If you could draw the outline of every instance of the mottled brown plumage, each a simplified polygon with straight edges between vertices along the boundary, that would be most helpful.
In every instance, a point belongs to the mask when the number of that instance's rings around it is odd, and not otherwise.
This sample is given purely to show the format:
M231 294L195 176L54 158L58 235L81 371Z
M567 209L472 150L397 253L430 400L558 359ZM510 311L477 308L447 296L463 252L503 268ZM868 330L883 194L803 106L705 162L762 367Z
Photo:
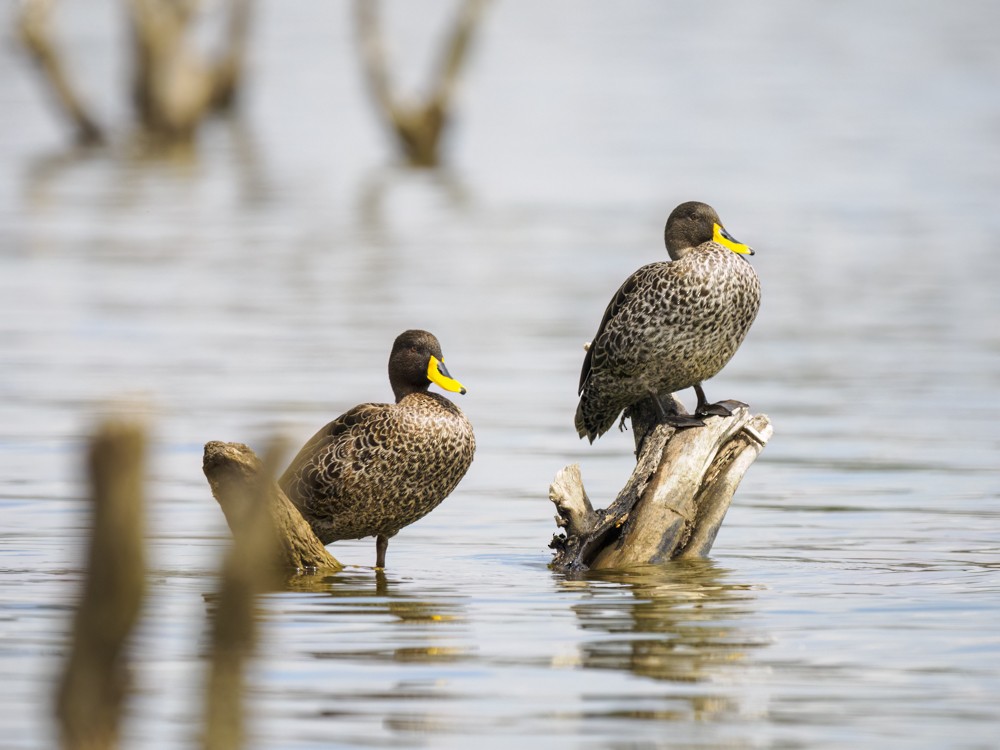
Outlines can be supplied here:
M700 384L718 373L734 355L758 313L761 291L756 273L743 255L754 251L727 235L715 210L703 203L689 202L679 205L666 221L665 242L672 260L645 265L627 278L610 303L584 359L579 388L580 399L575 422L579 434L592 441L609 429L624 409L648 397L694 387L698 395L697 414L719 413L723 407L707 404Z
M429 332L412 330L397 336L389 360L390 382L397 401L393 404L367 403L356 406L325 426L305 444L279 480L280 486L304 516L323 543L372 536L377 538L377 567L383 567L388 538L433 510L451 493L468 470L473 458L475 443L472 426L459 408L442 395L427 392L432 380L443 387L464 393L465 389L447 374L438 340Z

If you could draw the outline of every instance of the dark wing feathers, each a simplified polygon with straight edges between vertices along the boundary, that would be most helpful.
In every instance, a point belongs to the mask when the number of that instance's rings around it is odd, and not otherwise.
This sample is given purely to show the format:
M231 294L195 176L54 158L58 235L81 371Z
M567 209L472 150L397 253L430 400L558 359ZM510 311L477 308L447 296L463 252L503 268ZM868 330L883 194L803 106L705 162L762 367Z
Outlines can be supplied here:
M282 476L279 484L325 545L339 539L358 538L379 534L391 536L431 511L453 490L470 466L476 445L470 423L456 406L439 394L413 393L394 404L360 404L328 424L309 440Z
M605 312L600 327L585 356L579 388L580 400L575 421L579 434L592 440L610 427L623 409L654 392L677 391L700 383L716 375L735 353L756 315L759 304L759 280L747 260L714 243L705 243L677 261L651 263L635 271L616 292Z
M279 484L291 498L312 496L320 487L337 485L345 464L341 461L350 443L348 438L352 428L378 418L386 410L387 404L365 403L354 407L320 429L301 449L280 478ZM299 489L293 493L289 491L293 484L299 484Z
M581 396L595 366L605 367L608 354L607 348L615 343L608 338L611 328L622 313L629 308L635 297L645 295L649 286L656 281L657 275L674 271L670 262L655 262L641 267L628 277L615 294L606 308L598 329L585 355L577 394Z
M591 373L595 350L600 346L601 339L609 322L616 316L625 304L629 297L636 289L642 269L629 276L617 291L607 306L597 331L586 352L582 368L578 391L578 396L582 393Z

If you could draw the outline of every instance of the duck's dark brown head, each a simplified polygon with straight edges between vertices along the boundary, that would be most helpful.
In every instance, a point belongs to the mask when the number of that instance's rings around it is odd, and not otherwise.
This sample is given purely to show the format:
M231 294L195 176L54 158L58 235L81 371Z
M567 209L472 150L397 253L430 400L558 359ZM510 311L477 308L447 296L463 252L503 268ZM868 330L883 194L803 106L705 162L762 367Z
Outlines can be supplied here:
M714 241L737 253L754 255L752 248L736 240L725 230L717 213L710 205L696 201L689 201L681 204L674 209L668 218L664 232L665 245L672 260L677 260L692 250L705 242Z
M421 330L406 330L395 339L388 363L389 380L397 403L411 393L427 391L432 382L446 390L465 394L467 389L450 376L443 362L444 358L437 338L431 333Z

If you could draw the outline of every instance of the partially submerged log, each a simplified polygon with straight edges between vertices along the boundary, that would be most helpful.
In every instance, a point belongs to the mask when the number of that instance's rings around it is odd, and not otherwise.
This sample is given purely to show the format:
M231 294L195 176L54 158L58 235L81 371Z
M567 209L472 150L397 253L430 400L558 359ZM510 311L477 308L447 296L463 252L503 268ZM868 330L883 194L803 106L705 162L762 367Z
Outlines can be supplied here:
M595 510L584 489L578 464L561 469L550 487L550 498L557 508L556 524L566 531L554 537L550 546L557 550L551 566L557 570L566 571L624 567L707 556L742 477L769 439L774 429L766 415L752 415L746 405L728 401L733 410L731 417L706 417L704 427L677 428L657 422L652 402L644 402L629 410L636 444L637 466L615 501L604 510ZM674 401L679 413L683 413L679 402Z
M264 471L262 463L252 449L243 444L211 441L204 448L203 469L214 496L219 504L234 535L239 537L252 514L253 499L262 489L267 495L267 507L270 514L276 539L278 565L288 571L338 571L343 567L328 551L316 536L307 522L268 473Z

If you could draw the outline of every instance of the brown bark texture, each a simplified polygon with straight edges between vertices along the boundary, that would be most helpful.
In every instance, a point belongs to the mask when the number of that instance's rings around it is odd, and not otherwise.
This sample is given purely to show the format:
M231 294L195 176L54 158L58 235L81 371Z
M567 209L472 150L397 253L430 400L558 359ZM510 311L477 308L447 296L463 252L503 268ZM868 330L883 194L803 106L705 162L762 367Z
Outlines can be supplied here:
M267 499L266 505L272 521L277 548L276 559L279 567L287 571L337 571L343 567L327 550L313 532L308 523L265 470L261 461L251 448L243 444L213 441L206 444L203 459L203 469L214 497L219 504L234 535L239 537L252 514L253 500L259 492L264 491Z
M605 509L595 510L584 489L578 464L567 466L558 473L550 487L550 498L557 508L556 524L565 531L555 535L550 546L556 551L551 567L564 572L627 567L660 563L673 559L707 557L742 477L772 436L773 428L767 415L751 415L749 408L738 402L725 402L733 408L731 417L708 416L703 427L677 428L658 422L651 400L629 410L636 443L637 466L616 499Z

